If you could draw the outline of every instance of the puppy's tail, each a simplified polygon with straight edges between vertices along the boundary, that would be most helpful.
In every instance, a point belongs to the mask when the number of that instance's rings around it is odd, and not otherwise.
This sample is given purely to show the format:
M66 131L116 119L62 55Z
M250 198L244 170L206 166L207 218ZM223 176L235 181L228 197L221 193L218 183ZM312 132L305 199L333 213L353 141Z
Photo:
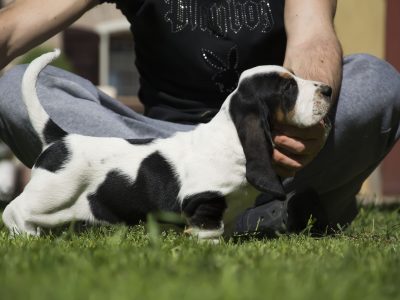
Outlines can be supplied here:
M27 109L30 120L33 127L42 141L43 147L51 143L55 140L59 139L66 134L63 130L52 121L47 113L42 106L39 100L36 89L37 80L40 73L45 67L60 55L60 49L55 49L54 51L42 55L31 62L25 72L22 81L22 97Z

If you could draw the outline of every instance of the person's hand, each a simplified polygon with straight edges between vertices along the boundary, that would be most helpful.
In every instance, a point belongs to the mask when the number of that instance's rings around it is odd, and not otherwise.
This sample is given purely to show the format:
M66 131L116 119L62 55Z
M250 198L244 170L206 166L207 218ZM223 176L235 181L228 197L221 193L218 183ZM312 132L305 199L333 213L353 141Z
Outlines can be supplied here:
M320 151L324 145L330 128L323 121L311 127L299 128L294 126L279 124L275 124L274 127L273 142L276 144L273 152L273 166L278 175L284 178L289 177L293 177L295 173L302 169L314 159Z

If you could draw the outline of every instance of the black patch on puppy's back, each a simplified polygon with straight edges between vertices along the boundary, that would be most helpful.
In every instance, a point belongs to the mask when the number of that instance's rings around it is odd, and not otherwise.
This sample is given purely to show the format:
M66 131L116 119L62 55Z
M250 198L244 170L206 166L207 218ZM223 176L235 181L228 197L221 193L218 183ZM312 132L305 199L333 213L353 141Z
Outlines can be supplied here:
M66 132L53 121L50 119L49 119L44 128L43 133L46 144L50 144L51 143L59 140L63 138L67 135L67 132Z
M62 169L68 162L71 156L71 153L68 148L64 140L59 140L51 145L44 151L40 154L35 163L34 168L39 168L47 170L54 173Z
M127 142L133 145L145 145L149 144L155 140L154 138L145 138L141 139L137 138L139 139L126 139Z
M97 219L112 223L123 222L129 225L137 224L141 220L145 220L146 216L149 212L164 211L170 211L179 212L179 204L177 198L180 187L180 183L171 166L165 158L158 152L154 152L142 161L135 181L118 169L111 170L107 175L106 178L96 191L88 196L90 207L93 214Z

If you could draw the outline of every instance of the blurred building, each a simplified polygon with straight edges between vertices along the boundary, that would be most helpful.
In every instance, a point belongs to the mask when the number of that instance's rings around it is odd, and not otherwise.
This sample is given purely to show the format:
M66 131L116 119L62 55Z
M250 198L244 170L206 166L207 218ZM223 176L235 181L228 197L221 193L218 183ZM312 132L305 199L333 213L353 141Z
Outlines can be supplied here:
M338 10L336 18L336 28L344 49L345 54L358 53L368 53L387 60L400 72L400 1L396 0L338 0ZM363 188L362 193L369 194L375 194L379 197L382 196L400 196L400 144L397 144L378 169L372 175Z
M128 23L123 15L112 4L104 4L88 12L66 31L45 43L52 47L61 47L73 64L75 72L101 86L126 104L139 111L143 110L136 96L138 88L138 74L134 66L134 51ZM400 0L338 0L338 9L336 17L336 29L343 46L345 54L358 53L368 53L388 60L400 71ZM391 153L374 173L364 186L362 192L382 196L400 195L400 144Z

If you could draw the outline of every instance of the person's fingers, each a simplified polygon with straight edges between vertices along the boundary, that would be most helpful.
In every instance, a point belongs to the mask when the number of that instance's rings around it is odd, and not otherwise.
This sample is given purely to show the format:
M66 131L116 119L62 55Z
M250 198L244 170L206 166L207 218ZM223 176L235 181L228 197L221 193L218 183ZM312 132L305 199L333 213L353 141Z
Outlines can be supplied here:
M284 167L289 170L296 171L300 170L303 166L302 162L299 160L295 159L292 157L290 157L278 149L274 149L273 154L273 163L280 166Z
M317 139L321 139L325 135L325 131L326 129L323 123L324 122L322 122L313 126L305 128L301 128L289 125L281 124L276 124L274 128L275 132L279 135L284 135L289 136L293 138L297 138L303 140Z
M273 137L273 141L275 145L275 148L273 152L273 166L278 175L282 177L290 177L295 175L295 173L302 169L314 159L322 148L326 139L326 128L323 122L320 123L308 128L299 128L294 126L279 124L275 129Z
M325 142L321 139L300 140L283 135L276 135L273 139L276 147L283 149L291 153L299 155L313 155L319 152Z

